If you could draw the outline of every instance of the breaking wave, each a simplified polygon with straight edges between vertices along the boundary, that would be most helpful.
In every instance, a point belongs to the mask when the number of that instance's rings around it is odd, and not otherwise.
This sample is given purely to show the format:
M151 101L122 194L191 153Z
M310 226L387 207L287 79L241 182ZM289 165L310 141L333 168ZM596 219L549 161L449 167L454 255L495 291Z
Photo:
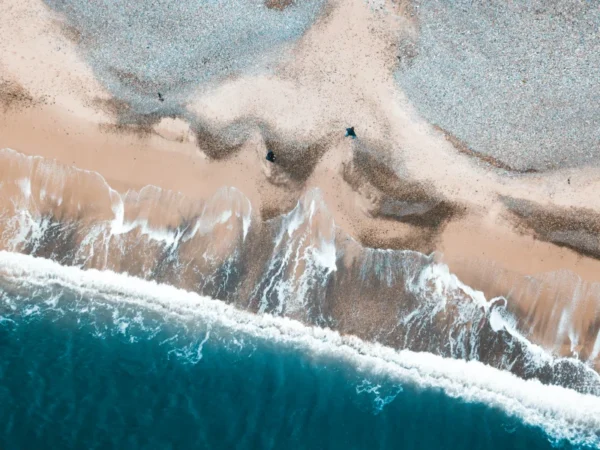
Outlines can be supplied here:
M445 395L471 402L484 403L517 417L529 425L541 427L555 440L567 439L574 444L600 445L600 398L557 386L545 385L537 380L525 380L506 371L498 370L480 362L445 358L429 353L395 349L376 343L369 343L353 336L344 335L326 328L305 325L293 319L265 314L255 314L240 310L223 302L170 286L108 271L84 270L74 267L66 267L49 260L3 251L0 255L0 278L3 289L1 307L5 321L45 314L64 314L66 309L73 309L78 315L91 314L107 316L117 330L139 327L152 331L154 326L152 317L171 318L192 328L200 322L206 331L199 334L199 340L178 351L180 356L195 364L202 358L202 347L210 337L211 330L223 330L234 335L242 347L244 338L261 339L315 354L346 361L365 373L384 375L401 387L392 391L379 394L379 387L366 381L357 386L357 392L375 395L374 408L382 408L407 385L444 390ZM30 300L44 298L44 302Z

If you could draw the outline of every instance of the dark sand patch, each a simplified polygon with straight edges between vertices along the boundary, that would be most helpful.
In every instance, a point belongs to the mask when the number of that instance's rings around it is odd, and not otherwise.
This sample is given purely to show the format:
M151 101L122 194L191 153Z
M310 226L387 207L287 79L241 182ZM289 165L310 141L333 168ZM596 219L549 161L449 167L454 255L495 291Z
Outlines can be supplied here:
M301 142L287 141L283 139L267 129L265 132L265 144L268 150L273 151L276 157L276 162L277 166L282 168L292 181L298 183L304 183L310 176L318 163L327 150L334 135L330 134L312 142L305 143Z
M91 106L102 111L111 115L118 119L120 117L129 113L131 110L129 103L119 99L113 97L106 99L96 98L91 101Z
M294 4L294 0L265 0L264 4L266 8L274 10L282 11Z
M141 114L135 113L130 104L120 99L112 97L108 99L95 98L91 103L91 106L112 116L115 122L111 123L103 123L98 125L102 132L122 134L125 133L130 133L140 137L146 137L156 133L153 128L156 125L164 118L178 118L174 115L161 113Z
M221 130L217 130L205 125L197 123L191 127L195 135L197 144L201 151L209 158L215 160L223 160L235 155L250 136L253 125L245 121L240 120L233 123Z
M296 206L297 200L295 199L291 200L286 198L279 202L274 202L267 204L261 205L260 212L260 216L263 221L268 221L288 213Z
M386 218L417 226L437 229L464 209L458 205L451 204L440 195L434 192L433 189L415 181L400 178L386 162L366 150L357 150L351 163L344 164L342 174L344 179L355 191L366 184L373 186L379 193L373 215L377 217Z
M434 128L442 133L447 141L459 152L466 155L477 159L495 168L511 172L523 174L532 173L536 173L539 171L533 168L518 169L507 164L492 156L481 153L474 150L463 141L458 138L451 133L437 125L433 125Z
M83 35L80 29L64 20L53 20L52 22L61 35L71 42L75 44L81 44L83 41Z
M159 121L154 122L142 123L104 123L99 125L101 132L109 133L122 134L132 134L140 138L147 137L155 133L152 126Z
M33 107L37 102L29 92L20 84L13 81L0 79L0 104L5 113L11 109Z
M344 165L344 178L351 186L356 187L363 183L367 182L386 195L396 199L411 202L424 202L432 200L432 195L421 183L400 178L391 167L391 163L387 161L383 153L376 154L365 149L361 148L356 148L352 162Z
M415 229L403 236L383 237L372 230L362 230L358 236L358 240L362 246L375 249L407 250L417 251L421 253L428 254L432 253L435 249L439 234L436 230L429 228Z
M528 200L505 197L500 198L511 213L512 219L517 229L524 233L533 233L535 238L544 241L550 242L556 245L569 248L584 256L600 259L600 215L592 210L585 208L564 208L544 206Z
M214 160L224 160L237 153L254 132L258 132L262 134L266 150L275 152L275 159L274 168L282 173L283 176L294 184L303 184L313 172L315 167L328 148L334 134L325 136L313 141L305 142L290 140L284 138L272 130L268 125L251 118L244 118L236 121L224 128L216 129L197 123L192 125L198 145L205 155Z
M396 220L413 225L423 227L436 229L444 224L460 212L457 206L443 200L435 204L429 203L410 203L396 200L392 198L384 197L381 202L379 213L380 217Z
M136 90L141 93L147 94L150 93L156 93L158 99L158 94L165 85L162 83L158 83L150 79L141 77L143 76L129 71L125 71L111 66L108 71L119 80L122 84L128 88Z
M371 207L369 212L372 217L398 224L398 230L389 236L372 230L363 230L358 232L359 241L365 246L373 248L390 249L409 249L428 254L434 251L441 233L448 222L463 215L466 207L450 202L431 188L416 181L400 178L379 151L377 155L364 149L355 149L353 160L342 165L342 176L352 189L369 199Z

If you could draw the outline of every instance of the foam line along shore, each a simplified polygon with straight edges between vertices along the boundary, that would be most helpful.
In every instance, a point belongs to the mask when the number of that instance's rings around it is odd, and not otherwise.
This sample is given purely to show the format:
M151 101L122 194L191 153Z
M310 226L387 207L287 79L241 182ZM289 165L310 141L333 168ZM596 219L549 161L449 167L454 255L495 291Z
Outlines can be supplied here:
M97 173L68 168L40 158L29 158L12 151L4 151L7 169L2 191L8 201L2 220L4 249L52 259L65 265L116 271L169 284L228 302L250 311L287 316L311 325L325 326L400 349L422 350L445 356L478 360L526 378L535 377L547 383L564 385L583 392L594 393L598 390L598 375L592 368L598 356L597 340L591 341L574 357L563 358L551 349L539 345L524 318L515 313L510 301L503 297L490 298L464 284L434 257L412 250L373 249L362 245L337 224L320 188L309 189L289 212L264 220L255 206L239 188L223 187L205 200L193 200L179 193L152 186L119 194Z
M566 439L588 445L598 445L600 437L597 433L600 428L600 403L597 396L583 395L562 387L542 385L538 380L525 381L508 373L477 362L443 358L427 353L394 350L377 344L372 344L319 327L308 327L296 321L266 314L258 315L241 311L222 302L171 287L108 271L84 270L73 267L65 267L49 260L3 251L0 255L0 269L4 290L34 289L40 291L51 289L63 289L81 296L84 301L77 306L90 309L96 301L131 305L186 321L198 320L210 326L223 327L234 332L262 338L348 361L369 371L382 372L397 377L400 382L415 384L425 388L440 388L448 395L470 401L487 403L504 410L531 425L540 426L556 439Z

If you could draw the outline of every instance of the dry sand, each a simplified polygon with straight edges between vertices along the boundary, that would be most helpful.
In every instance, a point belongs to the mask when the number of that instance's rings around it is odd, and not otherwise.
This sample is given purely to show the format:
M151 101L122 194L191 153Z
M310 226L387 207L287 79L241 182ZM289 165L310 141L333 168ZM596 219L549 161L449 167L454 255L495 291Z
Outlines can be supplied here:
M417 30L409 9L399 4L370 4L361 0L340 0L330 3L326 13L289 53L283 54L273 73L229 78L211 90L201 89L188 106L189 113L217 133L232 123L247 120L251 125L235 153L224 159L206 157L202 142L182 119L165 119L151 129L122 128L116 125L117 116L98 106L98 99L111 99L77 53L75 40L41 2L29 0L0 3L4 24L0 32L0 147L58 160L61 164L98 172L119 192L153 185L180 192L191 199L207 198L221 186L237 186L249 199L265 219L290 209L308 188L319 186L338 226L368 246L412 248L424 252L435 251L463 281L490 297L507 295L510 309L526 319L533 340L564 355L573 351L589 355L600 328L600 297L594 283L600 282L600 261L542 240L542 235L514 220L501 197L525 199L544 207L583 208L600 215L600 170L587 168L523 175L506 172L457 151L441 132L420 118L396 86L393 77L398 35L412 36ZM381 213L382 205L392 199L433 209L443 201L452 210L439 220L395 219ZM293 163L279 166L266 163L265 126L283 144L278 152L284 163L287 156ZM294 170L318 147L314 168L307 177L295 176ZM390 169L369 169L357 156L364 154ZM355 125L359 139L343 138L344 127ZM294 152L300 152L301 159L293 160Z

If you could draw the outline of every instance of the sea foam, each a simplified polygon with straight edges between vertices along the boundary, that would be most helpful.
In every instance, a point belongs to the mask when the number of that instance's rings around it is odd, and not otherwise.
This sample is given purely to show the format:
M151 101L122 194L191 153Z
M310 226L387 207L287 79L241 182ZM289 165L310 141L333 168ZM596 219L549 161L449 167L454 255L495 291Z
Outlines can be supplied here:
M233 187L223 187L205 200L189 198L182 193L148 185L138 191L116 192L99 173L61 165L54 161L5 149L0 151L4 173L0 189L7 201L0 213L1 249L49 258L64 265L115 271L154 280L236 304L239 308L295 318L306 324L328 327L387 345L467 360L475 359L525 378L538 378L544 383L559 384L583 393L600 395L600 375L592 369L600 349L600 332L592 330L581 336L583 326L575 327L572 316L577 295L562 300L555 311L562 310L563 330L555 333L555 345L538 345L544 324L531 328L527 316L518 314L518 306L501 297L491 299L461 282L445 265L432 256L408 250L385 250L364 247L336 224L318 188L307 190L292 210L266 221L261 220L244 193ZM569 334L572 352L565 355L562 344ZM599 299L600 289L591 301Z
M425 389L441 389L449 396L471 402L479 402L500 409L532 426L542 427L553 440L567 439L573 443L600 446L600 397L578 393L567 388L543 384L536 380L524 380L508 372L498 370L479 362L445 358L428 353L405 350L398 351L382 345L368 342L324 328L306 326L297 321L267 314L255 314L239 310L223 302L170 286L108 271L86 270L64 266L50 260L4 251L0 255L0 276L27 288L45 287L51 284L77 292L84 299L100 296L110 302L121 302L185 320L197 320L212 326L224 327L234 333L244 334L349 362L358 369L386 375L402 384L409 383Z

